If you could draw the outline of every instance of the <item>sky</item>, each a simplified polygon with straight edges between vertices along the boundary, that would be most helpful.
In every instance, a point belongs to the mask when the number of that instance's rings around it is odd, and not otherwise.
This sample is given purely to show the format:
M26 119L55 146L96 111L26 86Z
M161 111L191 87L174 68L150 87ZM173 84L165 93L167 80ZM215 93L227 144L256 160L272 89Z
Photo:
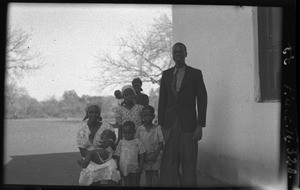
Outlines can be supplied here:
M126 34L132 26L140 31L146 30L153 21L153 19L163 13L171 14L171 5L125 4L48 4L10 3L8 11L8 24L14 27L19 27L31 35L30 47L41 54L36 61L39 61L46 66L41 69L30 74L25 75L23 79L18 82L18 85L26 88L29 95L39 101L46 100L53 96L58 99L62 97L64 91L75 90L79 96L86 95L113 95L113 90L105 90L100 92L97 88L92 76L99 75L94 68L96 60L95 56L100 53L108 53L117 51L117 47L118 39ZM149 84L143 84L143 88L146 94L153 86Z

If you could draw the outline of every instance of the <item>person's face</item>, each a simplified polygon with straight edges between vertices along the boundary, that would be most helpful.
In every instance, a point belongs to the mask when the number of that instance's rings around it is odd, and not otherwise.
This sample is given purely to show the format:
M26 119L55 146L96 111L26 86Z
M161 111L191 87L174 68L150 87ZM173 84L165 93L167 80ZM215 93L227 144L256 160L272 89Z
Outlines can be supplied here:
M110 139L109 134L107 131L103 131L101 134L101 140L106 141L104 140L109 140Z
M185 61L185 57L187 56L187 52L186 52L184 47L181 45L175 45L172 50L172 53L173 59L175 63L184 63Z
M121 91L115 91L115 94L114 94L117 99L122 99L123 98L122 95Z
M125 126L123 129L123 136L125 140L130 140L134 139L134 131L130 129L132 128Z
M155 116L151 111L146 109L147 110L143 110L142 114L141 114L143 122L146 124L148 124L152 123L153 120Z
M140 91L141 87L140 83L136 82L134 84L133 82L133 87L138 94L141 90Z
M88 112L88 116L90 121L97 121L100 117L101 112L100 111L97 107L94 106L90 108Z
M135 96L134 91L131 89L126 89L123 94L124 99L125 103L132 103Z

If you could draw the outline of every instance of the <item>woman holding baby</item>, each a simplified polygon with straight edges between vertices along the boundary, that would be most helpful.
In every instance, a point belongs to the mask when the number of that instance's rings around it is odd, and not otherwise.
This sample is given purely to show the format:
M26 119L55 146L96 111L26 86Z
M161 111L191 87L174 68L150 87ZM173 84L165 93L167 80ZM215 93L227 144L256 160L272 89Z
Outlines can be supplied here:
M79 181L79 185L87 185L113 186L117 185L120 179L120 175L115 161L112 157L114 151L116 147L114 134L112 135L106 135L102 134L105 130L105 134L112 134L107 131L108 129L115 134L114 128L109 124L102 121L101 114L101 107L95 104L87 105L84 121L87 120L87 123L78 131L77 136L77 143L82 159L77 162L82 168L80 175ZM112 138L108 137L112 136Z

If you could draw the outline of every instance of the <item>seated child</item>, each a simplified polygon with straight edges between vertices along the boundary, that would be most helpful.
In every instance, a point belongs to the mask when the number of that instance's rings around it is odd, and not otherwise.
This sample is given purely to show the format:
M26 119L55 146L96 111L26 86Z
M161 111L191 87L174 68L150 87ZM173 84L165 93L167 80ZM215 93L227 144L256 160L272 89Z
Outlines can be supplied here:
M123 139L120 140L115 152L115 156L117 157L118 162L118 166L124 179L124 182L125 186L139 186L140 184L141 171L143 167L145 148L141 140L136 138L135 137L135 124L131 121L126 121L122 126Z
M90 161L93 161L95 163L100 165L104 163L112 157L113 151L116 147L115 143L116 139L116 136L114 132L108 129L105 129L101 134L100 140L99 143L99 147L94 150L91 151L87 154L85 158L77 161L79 165L83 168L85 168L89 165Z

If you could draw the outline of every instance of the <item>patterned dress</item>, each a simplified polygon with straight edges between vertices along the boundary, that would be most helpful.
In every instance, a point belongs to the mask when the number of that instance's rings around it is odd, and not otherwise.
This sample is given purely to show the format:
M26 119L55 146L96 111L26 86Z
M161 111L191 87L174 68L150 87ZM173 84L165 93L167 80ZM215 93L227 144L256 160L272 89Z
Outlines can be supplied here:
M120 181L120 175L118 171L117 170L117 166L115 160L112 158L100 165L96 164L92 160L87 167L82 169L80 175L79 181L79 185L90 185L94 182L100 181L103 180L112 180L116 182ZM114 128L112 127L107 123L103 122L101 126L97 132L91 142L90 138L89 140L89 135L92 133L87 125L84 126L78 131L77 136L77 144L79 148L83 148L88 150L92 150L96 148L97 148L97 142L99 142L101 134L104 130L109 129L113 131L114 131Z
M145 148L141 140L139 139L128 140L122 139L119 143L116 149L115 154L115 155L120 157L120 171L121 169L123 175L126 176L130 173L135 173L139 166L138 163L138 155L141 154L145 153Z
M144 125L142 125L137 128L136 135L137 138L141 139L141 140L145 146L146 152L146 156L151 154L157 150L159 143L164 142L162 131L160 125L156 125L153 127L148 131ZM161 152L160 152L155 162L149 162L145 161L144 163L143 170L159 170L161 161Z
M135 123L135 127L137 128L138 126L142 124L142 121L140 113L142 112L143 106L141 105L136 104L129 110L123 106L118 106L115 112L116 122L119 124L117 125L122 125L123 123L127 121L131 121Z

